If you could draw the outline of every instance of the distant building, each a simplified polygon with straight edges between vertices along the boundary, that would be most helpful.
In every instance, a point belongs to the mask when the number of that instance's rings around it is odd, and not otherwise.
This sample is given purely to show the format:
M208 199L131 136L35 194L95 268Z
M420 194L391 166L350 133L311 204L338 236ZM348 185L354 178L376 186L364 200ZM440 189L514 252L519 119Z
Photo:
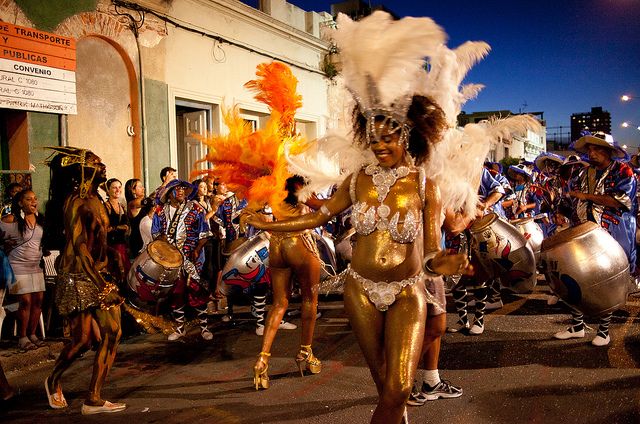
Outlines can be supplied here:
M522 158L531 161L542 152L546 151L546 123L543 117L543 112L531 112L526 114L534 116L540 121L542 128L539 134L528 129L526 134L516 134L510 142L505 143L501 141L493 147L488 156L488 160L497 161L507 157ZM497 111L488 111L469 113L462 112L458 117L458 125L463 126L469 123L477 123L488 119L492 117L500 117L504 118L513 115L518 115L508 110L501 110Z
M586 130L593 132L601 131L607 134L611 134L611 117L609 112L602 109L602 107L592 107L590 112L576 113L571 115L571 141L576 141L580 136L581 131Z
M399 15L398 15L383 5L371 5L370 1L365 2L361 0L350 0L337 3L331 5L331 13L335 19L339 13L344 13L354 20L357 20L369 15L377 10L382 10L392 15L395 19L399 19Z

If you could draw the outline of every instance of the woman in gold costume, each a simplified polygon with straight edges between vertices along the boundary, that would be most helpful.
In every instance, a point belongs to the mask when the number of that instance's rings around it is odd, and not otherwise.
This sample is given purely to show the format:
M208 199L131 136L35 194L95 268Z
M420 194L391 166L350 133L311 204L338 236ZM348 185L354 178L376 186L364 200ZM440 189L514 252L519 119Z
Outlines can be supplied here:
M98 186L106 180L106 168L98 156L87 150L71 147L52 147L55 152L49 163L52 173L50 203L47 210L59 210L51 216L59 216L64 224L65 243L61 253L56 286L55 303L60 314L68 318L71 329L71 342L66 344L59 356L50 375L45 380L45 388L50 406L55 409L67 408L68 404L63 395L60 380L63 374L81 354L92 348L96 350L89 392L82 406L82 415L123 411L127 406L123 403L112 403L101 398L101 388L114 361L121 334L120 321L122 300L115 285L107 279L107 232L109 222L105 208L97 192Z
M446 255L440 251L441 206L438 188L425 175L423 170L414 166L427 158L430 142L437 141L444 124L442 110L425 96L414 96L404 121L400 122L383 111L364 111L355 106L354 133L357 141L368 145L378 161L346 178L335 194L316 212L288 220L270 223L262 221L256 213L247 218L247 223L269 231L294 232L321 226L348 207L353 207L352 222L357 234L351 265L346 274L344 301L351 325L368 364L379 394L379 400L371 423L397 423L401 421L420 355L426 319L427 301L432 300L425 290L424 281L425 272L433 274L453 274L467 271L468 263L466 255Z
M319 254L314 240L309 231L297 231L273 232L270 239L269 252L269 265L273 294L273 306L269 311L266 321L262 349L254 368L254 382L256 390L269 387L268 360L274 338L288 306L288 299L291 292L291 277L294 272L300 285L302 300L301 315L302 325L300 350L295 359L302 376L303 368L315 375L321 371L321 361L316 358L311 350L316 319L320 273L320 265ZM298 176L287 178L285 188L288 194L282 205L274 210L279 212L279 219L293 218L305 214L310 210L297 199L296 193L304 184L304 180Z

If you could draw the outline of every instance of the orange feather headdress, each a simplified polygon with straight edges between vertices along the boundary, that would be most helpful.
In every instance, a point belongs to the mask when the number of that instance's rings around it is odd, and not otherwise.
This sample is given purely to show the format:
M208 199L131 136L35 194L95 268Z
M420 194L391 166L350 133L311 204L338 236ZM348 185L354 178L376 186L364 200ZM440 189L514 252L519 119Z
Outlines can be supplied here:
M287 212L280 207L286 195L284 188L286 179L291 176L287 168L287 164L284 154L284 145L287 140L296 139L294 118L296 110L302 106L302 98L297 92L297 80L288 66L277 62L258 65L256 73L258 78L247 82L244 86L255 92L254 98L270 107L271 116L265 127L256 131L252 130L246 121L240 117L237 107L223 111L224 124L230 129L227 135L211 135L201 140L210 148L205 159L213 164L213 170L209 172L224 181L230 189L248 200L250 208L260 209L267 203L271 207L276 217L283 217Z

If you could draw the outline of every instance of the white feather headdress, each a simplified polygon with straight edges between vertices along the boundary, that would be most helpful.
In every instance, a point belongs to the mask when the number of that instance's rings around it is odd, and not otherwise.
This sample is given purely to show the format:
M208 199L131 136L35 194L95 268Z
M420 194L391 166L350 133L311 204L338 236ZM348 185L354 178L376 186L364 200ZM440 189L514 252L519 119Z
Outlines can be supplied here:
M377 11L358 21L354 21L344 14L339 14L337 20L337 29L330 32L329 35L338 48L342 76L346 87L353 95L367 119L372 114L382 114L390 116L400 123L404 123L409 105L416 88L425 58L432 55L440 45L446 41L446 34L432 19L407 17L396 21L387 12Z

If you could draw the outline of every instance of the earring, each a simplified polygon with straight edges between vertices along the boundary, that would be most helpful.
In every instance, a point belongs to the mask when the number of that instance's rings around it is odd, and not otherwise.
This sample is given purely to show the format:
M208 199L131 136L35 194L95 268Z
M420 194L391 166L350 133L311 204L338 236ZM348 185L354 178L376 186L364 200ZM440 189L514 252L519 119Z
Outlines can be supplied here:
M24 210L21 209L20 211L20 215L23 220L25 219L25 214Z

